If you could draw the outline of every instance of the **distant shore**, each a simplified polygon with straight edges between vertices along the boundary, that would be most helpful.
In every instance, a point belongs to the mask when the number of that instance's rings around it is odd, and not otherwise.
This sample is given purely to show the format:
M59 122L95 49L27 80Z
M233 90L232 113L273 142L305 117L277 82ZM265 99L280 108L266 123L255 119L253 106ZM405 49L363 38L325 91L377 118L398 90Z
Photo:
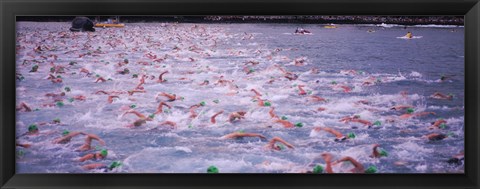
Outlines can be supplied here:
M121 22L128 23L147 22L171 22L194 23L286 23L309 24L382 24L417 25L435 24L436 25L464 25L464 20L463 16L121 16ZM63 21L68 22L73 20L74 16L40 16L36 17L30 16L19 16L16 21L31 21L44 22ZM102 16L100 17L91 16L87 16L93 20L104 21L109 17Z

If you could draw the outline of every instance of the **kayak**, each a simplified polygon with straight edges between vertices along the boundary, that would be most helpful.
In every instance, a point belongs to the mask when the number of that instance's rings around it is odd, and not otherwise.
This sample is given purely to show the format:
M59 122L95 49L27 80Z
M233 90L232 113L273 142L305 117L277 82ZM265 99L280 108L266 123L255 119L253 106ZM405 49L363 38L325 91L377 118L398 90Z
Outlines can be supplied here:
M324 26L324 28L333 29L338 27L334 25L326 25L328 26Z
M409 38L406 36L400 36L402 37L398 37L396 38L403 39L419 39L423 37L424 36L414 36L410 38Z
M117 24L101 23L98 23L94 25L96 26L94 27L123 27L126 25L121 23Z

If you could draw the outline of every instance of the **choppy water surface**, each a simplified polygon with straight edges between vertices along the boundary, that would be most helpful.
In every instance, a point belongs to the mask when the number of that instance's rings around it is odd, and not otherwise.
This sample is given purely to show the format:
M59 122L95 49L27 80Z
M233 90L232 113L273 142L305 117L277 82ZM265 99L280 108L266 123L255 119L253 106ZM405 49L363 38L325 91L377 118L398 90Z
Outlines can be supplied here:
M24 101L36 111L17 113L17 137L25 132L30 124L39 124L40 135L19 137L18 142L33 144L30 148L17 147L17 173L103 172L99 170L83 170L81 166L93 163L109 164L113 161L120 161L124 164L111 172L146 173L204 173L209 166L214 165L223 173L289 173L310 170L317 164L326 166L319 154L326 152L333 154L335 159L347 156L353 157L365 166L376 166L379 173L463 173L463 166L449 165L446 160L464 149L464 30L460 27L380 27L364 25L340 25L335 29L327 29L320 25L266 24L196 24L129 24L124 28L99 28L93 33L72 33L68 31L71 23L45 23L21 22L17 25L17 70L25 79L17 82L17 105ZM93 142L94 147L110 150L105 160L75 161L79 157L96 151L79 152L74 150L84 142L84 136L75 137L69 144L51 144L54 139L62 136L64 130L92 133L105 140L106 146ZM132 114L122 115L131 105L137 111L146 115L152 114L163 99L154 97L161 92L175 94L184 98L167 103L173 107L138 128L127 128L137 117ZM278 116L286 116L291 123L303 123L303 127L285 128L269 116L270 107L261 107L254 101L252 89L259 91L262 99L270 102ZM397 118L406 111L389 110L393 105L414 105L416 112L434 112L437 114L404 120ZM357 138L335 143L333 135L311 131L316 125L333 128L345 134L353 132ZM277 151L267 150L265 146L272 137L281 137L296 148ZM369 128L357 123L344 123L339 121L342 117L357 115L371 122L380 121L382 125ZM263 134L268 139L248 138L233 140L220 139L224 135L239 131ZM65 66L65 73L61 75L63 83L53 83L47 78L52 64ZM65 87L72 88L63 98L64 106L46 107L55 100L45 94L65 92ZM156 79L147 78L143 86L147 93L126 94L136 87L140 79L133 78L133 74L152 76ZM372 144L378 144L389 153L387 157L371 158ZM429 141L421 136L431 133L449 134L449 138L439 141ZM94 93L100 90L124 92L110 104L107 100L108 95ZM245 119L230 123L227 116L234 111L246 111ZM431 123L441 118L447 121L447 128L428 130ZM455 95L452 100L440 100L429 97L436 92ZM199 117L190 118L189 107L204 101L205 105L195 110ZM311 30L312 35L292 35L297 26ZM277 66L300 76L295 80L288 80ZM175 121L178 128L172 129L158 124L164 121ZM222 75L225 80L233 80L232 85L215 85ZM408 31L422 39L399 39ZM210 116L223 109L215 124L210 123ZM311 95L323 97L328 102L311 102ZM346 172L348 164L334 166L334 171ZM164 75L165 82L157 84L158 77L163 71L170 71ZM307 95L299 95L298 85L304 85ZM102 83L94 83L97 75L109 80ZM68 99L79 95L86 96L86 101ZM62 124L41 124L59 118ZM304 65L295 65L294 59L304 59ZM82 67L93 73L89 76L80 72ZM338 86L349 86L353 91L346 92ZM257 65L245 67L247 61L256 61ZM129 68L130 73L123 75L116 72ZM35 64L39 66L38 72L29 72ZM129 63L121 67L117 65L126 59ZM440 76L449 76L448 80L441 82ZM210 81L208 85L199 85L206 80ZM34 52L39 45L43 51ZM312 72L312 68L318 69L318 73ZM360 100L369 101L363 105Z

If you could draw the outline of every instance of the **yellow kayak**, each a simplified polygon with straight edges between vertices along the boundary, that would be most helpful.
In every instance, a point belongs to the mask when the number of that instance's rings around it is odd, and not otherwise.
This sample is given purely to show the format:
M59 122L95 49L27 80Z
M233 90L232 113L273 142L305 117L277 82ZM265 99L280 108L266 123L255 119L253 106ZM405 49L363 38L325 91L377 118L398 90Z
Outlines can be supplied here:
M324 28L333 29L338 27L334 25L326 25L328 26L324 26Z
M98 23L94 25L96 26L94 27L123 27L126 25L121 23L117 24L101 23Z

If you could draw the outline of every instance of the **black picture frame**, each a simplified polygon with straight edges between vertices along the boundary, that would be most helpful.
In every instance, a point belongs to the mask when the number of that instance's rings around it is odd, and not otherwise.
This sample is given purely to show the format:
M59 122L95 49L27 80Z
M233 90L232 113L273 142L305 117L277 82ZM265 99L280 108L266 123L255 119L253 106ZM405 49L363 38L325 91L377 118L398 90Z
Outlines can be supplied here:
M0 7L0 59L0 137L0 185L1 189L14 188L263 188L394 188L471 189L480 187L479 140L479 83L480 9L479 0L298 0L201 0L74 0L0 0ZM54 15L64 16L81 15L465 15L465 150L465 174L324 174L320 175L310 174L119 174L15 174L15 16L30 16Z

